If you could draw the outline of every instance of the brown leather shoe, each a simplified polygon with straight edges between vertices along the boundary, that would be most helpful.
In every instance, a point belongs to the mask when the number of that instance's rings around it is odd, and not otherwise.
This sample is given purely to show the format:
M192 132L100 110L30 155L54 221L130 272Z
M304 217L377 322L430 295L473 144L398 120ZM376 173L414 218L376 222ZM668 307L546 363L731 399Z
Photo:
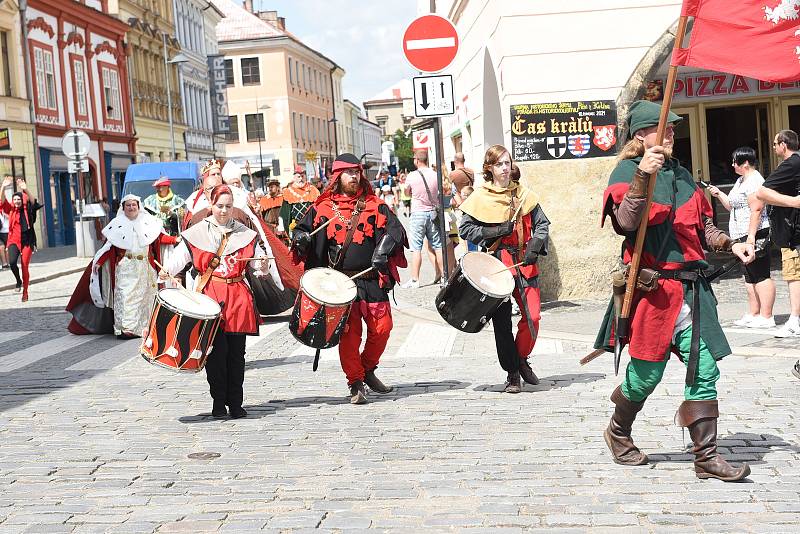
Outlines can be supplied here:
M615 405L615 409L608 426L604 433L604 438L612 454L614 462L621 465L628 465L633 466L646 464L648 460L647 456L636 447L631 437L632 425L638 412L642 409L645 401L633 402L626 398L619 385L613 392L610 398Z
M533 371L527 358L521 358L519 372L522 379L525 382L532 385L539 385L539 380L537 376Z
M365 373L365 379L364 381L369 388L373 391L382 394L390 393L393 389L393 387L384 385L377 377L373 369Z
M694 462L696 476L701 479L715 478L724 481L738 481L748 476L751 471L748 464L744 464L738 467L733 466L723 459L717 452L717 434L718 400L705 400L703 401L684 401L679 408L676 417L676 422L681 426L688 427L693 444Z
M355 405L366 404L367 402L367 396L364 385L363 381L357 381L350 385L350 403Z
M516 372L508 373L507 379L504 390L505 393L510 393L515 394L521 392L520 373L519 371Z

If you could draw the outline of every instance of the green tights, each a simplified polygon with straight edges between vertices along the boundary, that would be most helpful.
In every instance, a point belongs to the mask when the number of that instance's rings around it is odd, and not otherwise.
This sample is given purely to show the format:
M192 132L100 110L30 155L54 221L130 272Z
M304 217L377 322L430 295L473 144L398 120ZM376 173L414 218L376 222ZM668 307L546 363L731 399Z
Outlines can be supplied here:
M668 359L658 362L647 361L632 358L627 366L625 378L621 385L621 389L626 398L634 402L640 402L646 399L654 390L662 378ZM685 387L684 392L685 400L712 400L717 398L716 383L720 376L716 361L701 337L699 348L699 357L697 375L694 385ZM690 349L692 328L690 326L677 334L675 342L684 362L688 362Z

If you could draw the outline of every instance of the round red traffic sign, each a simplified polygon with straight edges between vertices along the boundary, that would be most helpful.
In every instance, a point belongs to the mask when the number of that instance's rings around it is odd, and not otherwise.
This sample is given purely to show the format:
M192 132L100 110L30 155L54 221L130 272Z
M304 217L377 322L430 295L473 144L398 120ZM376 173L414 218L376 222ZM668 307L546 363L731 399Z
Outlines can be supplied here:
M425 72L438 72L448 67L455 57L459 46L458 34L452 23L447 19L437 15L424 15L414 20L405 31L403 38L403 48L405 56L411 65L418 70Z

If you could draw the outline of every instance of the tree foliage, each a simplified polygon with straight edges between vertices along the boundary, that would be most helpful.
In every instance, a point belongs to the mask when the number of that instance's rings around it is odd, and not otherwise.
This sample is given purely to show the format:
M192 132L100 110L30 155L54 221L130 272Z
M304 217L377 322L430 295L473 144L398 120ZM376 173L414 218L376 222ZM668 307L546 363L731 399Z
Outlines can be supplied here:
M393 136L395 155L398 159L398 170L404 170L409 171L414 170L413 159L413 145L411 137L407 136L402 129L398 129Z

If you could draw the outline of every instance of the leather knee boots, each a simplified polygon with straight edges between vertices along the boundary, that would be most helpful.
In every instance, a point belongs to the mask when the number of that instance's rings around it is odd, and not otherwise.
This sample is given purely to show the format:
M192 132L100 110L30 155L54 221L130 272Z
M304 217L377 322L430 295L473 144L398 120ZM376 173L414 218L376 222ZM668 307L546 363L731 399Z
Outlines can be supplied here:
M616 406L608 427L604 433L605 440L613 456L614 462L623 465L642 465L648 462L648 457L636 447L631 437L632 425L638 412L642 409L645 401L633 402L626 398L619 386L614 390L610 398Z
M717 422L719 414L717 400L704 400L702 401L684 401L679 408L676 417L676 421L680 426L688 427L693 444L694 462L696 476L701 479L714 478L726 481L739 481L750 474L750 468L747 464L737 467L731 465L720 456L717 451Z

